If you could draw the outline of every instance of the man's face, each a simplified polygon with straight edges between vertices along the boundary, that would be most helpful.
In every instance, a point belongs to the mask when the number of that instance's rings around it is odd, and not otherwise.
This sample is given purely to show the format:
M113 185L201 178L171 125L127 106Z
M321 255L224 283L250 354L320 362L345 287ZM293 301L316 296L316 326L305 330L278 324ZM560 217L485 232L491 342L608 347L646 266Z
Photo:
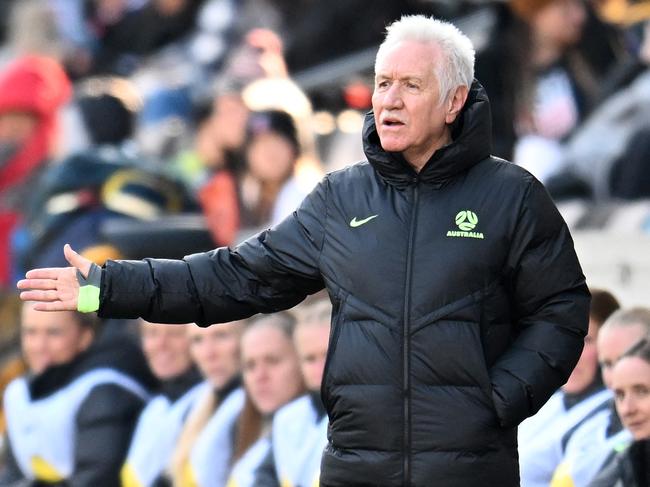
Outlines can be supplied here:
M444 61L440 49L433 45L414 41L404 41L391 48L378 63L375 76L375 86L372 101L376 126L383 149L389 152L402 152L407 161L413 165L421 168L437 148L441 147L447 143L449 138L449 131L446 124L455 119L448 116L448 103L440 103L439 82L435 73L435 66Z
M600 363L604 383L608 388L612 389L612 368L621 355L640 340L646 335L646 330L644 326L640 324L638 325L617 326L600 330L597 341L598 359Z
M69 311L49 312L35 311L31 303L26 303L23 307L21 323L21 346L24 358L30 371L35 374L41 373L50 366L65 364L73 359L90 345L92 338L92 332L89 328L83 327L79 324L74 313Z
M156 377L162 380L168 380L179 376L186 372L191 366L191 359L189 351L189 339L184 325L172 325L152 323L142 321L140 325L140 332L143 350L150 368Z

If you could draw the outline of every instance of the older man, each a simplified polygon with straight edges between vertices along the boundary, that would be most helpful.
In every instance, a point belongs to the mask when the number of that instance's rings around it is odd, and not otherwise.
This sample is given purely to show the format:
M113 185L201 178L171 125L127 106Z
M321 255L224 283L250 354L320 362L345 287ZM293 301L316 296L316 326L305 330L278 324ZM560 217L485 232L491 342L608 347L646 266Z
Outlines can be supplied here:
M516 428L520 421L536 412L569 375L580 354L588 321L589 296L568 230L541 184L520 168L490 156L490 118L488 98L473 77L474 51L470 41L452 25L422 16L406 17L391 25L377 55L373 110L364 121L363 140L367 161L326 176L294 214L281 223L231 250L224 248L174 261L110 262L100 270L65 247L72 268L31 271L19 285L23 298L42 300L41 308L98 310L101 316L143 316L154 321L212 323L290 307L325 286L334 303L332 330L321 392L330 420L328 445L322 459L321 486L518 486Z

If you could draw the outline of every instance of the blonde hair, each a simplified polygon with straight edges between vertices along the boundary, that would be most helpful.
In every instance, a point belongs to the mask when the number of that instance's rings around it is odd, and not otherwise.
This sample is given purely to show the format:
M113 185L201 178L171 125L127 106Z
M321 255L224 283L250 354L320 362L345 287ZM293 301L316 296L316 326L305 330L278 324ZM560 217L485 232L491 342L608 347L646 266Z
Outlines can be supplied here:
M201 432L219 406L221 399L214 390L209 390L208 393L201 397L195 408L193 408L179 436L168 471L174 486L179 487L190 487L188 480L189 457L193 446Z

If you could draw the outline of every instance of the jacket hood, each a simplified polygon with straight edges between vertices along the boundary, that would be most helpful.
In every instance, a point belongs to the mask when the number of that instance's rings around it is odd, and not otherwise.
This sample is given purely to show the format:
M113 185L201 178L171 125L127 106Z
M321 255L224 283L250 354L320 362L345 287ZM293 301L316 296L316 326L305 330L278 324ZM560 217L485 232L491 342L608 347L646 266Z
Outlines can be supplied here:
M479 82L474 80L464 107L452 127L452 143L436 151L418 175L400 153L386 152L381 146L372 111L366 113L362 135L364 152L370 163L385 181L395 186L404 187L416 178L425 182L441 186L454 176L466 170L489 156L491 152L491 115L489 102L486 92Z

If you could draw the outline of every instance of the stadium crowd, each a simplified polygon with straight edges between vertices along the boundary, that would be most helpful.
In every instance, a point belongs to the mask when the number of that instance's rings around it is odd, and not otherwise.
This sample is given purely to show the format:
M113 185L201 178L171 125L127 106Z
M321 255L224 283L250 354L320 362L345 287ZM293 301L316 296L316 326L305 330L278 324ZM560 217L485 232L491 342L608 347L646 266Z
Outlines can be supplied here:
M18 301L13 283L29 268L67 265L60 250L66 242L100 266L108 259L173 258L238 242L288 216L324 174L363 159L360 131L373 89L373 55L386 25L404 14L423 13L452 20L473 39L477 52L476 78L486 87L492 106L494 154L526 168L543 182L558 205L576 199L593 205L650 198L650 116L650 2L613 0L521 0L450 2L375 0L328 2L296 0L12 0L1 4L0 103L0 384L3 391L0 486L186 487L317 486L321 453L327 442L327 418L320 394L330 332L331 303L320 292L289 311L211 327L108 320L73 312L40 312ZM582 355L569 381L518 430L521 485L563 487L650 486L650 307L622 306L610 290L592 288L590 327ZM638 231L650 230L650 210Z

